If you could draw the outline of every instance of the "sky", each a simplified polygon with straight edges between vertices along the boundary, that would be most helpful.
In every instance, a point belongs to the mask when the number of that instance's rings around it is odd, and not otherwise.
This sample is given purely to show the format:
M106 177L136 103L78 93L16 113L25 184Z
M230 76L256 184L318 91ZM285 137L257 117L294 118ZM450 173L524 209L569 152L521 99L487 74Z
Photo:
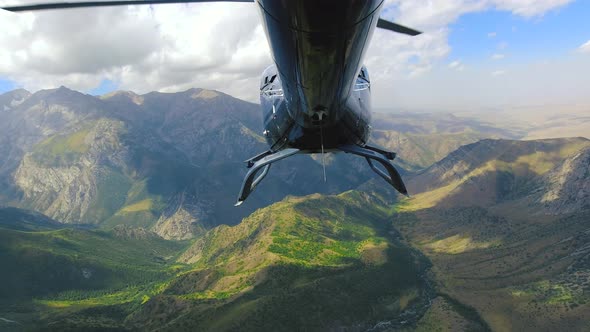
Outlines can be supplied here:
M384 109L448 110L483 109L541 105L590 104L590 10L590 0L386 0L381 13L381 17L424 31L423 35L411 37L382 30L375 31L365 59L371 78L374 107ZM0 11L0 93L18 88L34 91L62 86L96 95L118 90L130 90L140 94L152 91L174 92L196 87L215 89L249 101L258 102L258 77L271 62L270 51L254 4L226 3L140 6L52 11L15 14ZM29 3L42 1L0 0L1 5Z

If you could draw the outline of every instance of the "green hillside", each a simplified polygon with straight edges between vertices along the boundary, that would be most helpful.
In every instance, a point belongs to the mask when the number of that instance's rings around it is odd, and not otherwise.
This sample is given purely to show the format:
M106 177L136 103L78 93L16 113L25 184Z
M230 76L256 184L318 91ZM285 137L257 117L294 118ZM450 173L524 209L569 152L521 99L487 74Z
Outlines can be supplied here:
M32 211L0 206L0 331L121 331L275 331L299 329L309 331L507 331L586 331L590 317L590 140L581 138L517 141L530 126L498 128L486 122L442 113L430 114L398 113L374 114L372 143L397 152L396 162L412 198L403 198L371 171L364 159L348 154L329 154L324 183L321 156L299 155L274 165L268 177L239 209L231 207L247 169L242 161L266 149L259 106L213 91L194 89L176 93L146 93L119 92L98 98L63 88L0 96L0 105L11 106L0 114L0 202Z
M221 226L209 231L184 251L182 243L162 240L147 232L120 227L111 232L69 229L38 232L25 232L6 229L0 230L1 264L9 266L14 273L2 277L2 298L12 300L3 303L0 316L17 321L29 319L34 323L61 329L76 328L127 328L183 330L282 330L295 326L310 330L357 326L368 328L381 321L395 320L402 311L413 310L421 314L431 291L423 275L428 263L423 257L397 240L388 218L389 214L378 197L358 192L350 192L337 196L311 196L300 198L290 198L258 211L235 227Z
M33 157L38 162L48 166L57 166L66 165L76 160L90 149L90 144L86 141L90 133L90 129L96 123L90 122L85 125L85 127L75 132L68 135L54 135L36 145L33 151Z
M427 265L421 256L394 239L386 211L376 197L356 192L351 192L335 196L314 195L302 198L288 198L267 208L259 210L235 227L222 226L208 232L194 243L180 258L181 262L191 264L195 269L175 279L160 296L155 297L133 315L132 321L139 326L157 327L164 326L166 330L288 330L294 326L306 330L323 330L342 327L361 326L368 328L377 322L395 318L404 310L426 299L426 285L420 275ZM153 316L157 309L172 303L182 309Z
M110 232L76 229L67 229L23 231L21 227L13 227L3 222L0 226L0 265L5 273L0 274L0 317L20 322L20 327L29 328L49 319L54 319L87 309L108 306L114 303L129 303L135 301L141 301L144 295L153 293L158 284L175 275L182 266L175 263L176 256L186 245L185 243L165 241L152 234L142 230L119 227ZM0 209L0 220L12 217L14 213L8 214Z

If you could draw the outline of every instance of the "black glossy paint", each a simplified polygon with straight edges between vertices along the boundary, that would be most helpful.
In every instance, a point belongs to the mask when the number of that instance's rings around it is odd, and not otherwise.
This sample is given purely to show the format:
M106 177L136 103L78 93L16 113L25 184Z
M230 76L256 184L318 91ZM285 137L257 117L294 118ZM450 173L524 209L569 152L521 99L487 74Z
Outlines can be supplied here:
M329 150L345 144L365 145L370 133L370 95L369 80L365 70L359 76L362 60L377 22L382 4L382 0L257 0L275 63L264 72L261 81L261 102L264 115L265 135L273 151L292 146L310 152L319 152L321 148L321 134L323 134L324 149Z

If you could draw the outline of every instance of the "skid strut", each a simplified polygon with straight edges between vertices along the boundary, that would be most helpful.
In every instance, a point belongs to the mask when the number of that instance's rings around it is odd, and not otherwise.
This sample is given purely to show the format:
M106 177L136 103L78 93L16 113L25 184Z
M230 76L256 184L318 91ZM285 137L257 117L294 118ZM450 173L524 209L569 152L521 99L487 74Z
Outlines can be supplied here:
M337 148L340 150L349 153L364 157L367 161L372 170L380 176L400 193L408 196L407 190L399 173L389 161L395 158L395 153L383 150L375 147L369 146L362 147L355 145L344 145ZM380 163L385 169L387 173L376 167L373 163L373 161Z
M408 195L407 190L400 175L390 161L394 160L396 154L376 147L368 146L363 147L355 145L343 145L338 147L338 150L360 156L365 158L372 170L403 195ZM241 205L268 173L272 163L286 158L301 152L298 148L287 148L276 152L268 151L262 153L245 161L249 170L242 184L235 207ZM374 164L374 162L381 164L385 170L385 172ZM261 172L258 176L259 170Z
M296 154L301 150L293 148L287 148L274 153L269 151L262 153L250 159L246 160L249 170L244 180L235 206L240 206L260 182L267 175L271 165L273 163ZM256 175L262 168L262 173L256 177Z

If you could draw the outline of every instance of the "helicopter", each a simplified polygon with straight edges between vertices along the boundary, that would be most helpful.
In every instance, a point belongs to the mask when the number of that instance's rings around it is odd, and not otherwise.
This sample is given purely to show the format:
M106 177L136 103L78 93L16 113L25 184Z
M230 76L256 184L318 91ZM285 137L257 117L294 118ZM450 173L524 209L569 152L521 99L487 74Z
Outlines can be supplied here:
M62 2L7 6L1 9L13 12L59 9L116 6L185 3L226 2L249 2L257 5L274 62L262 74L259 87L264 130L263 134L268 144L269 149L245 161L248 171L244 179L235 206L241 205L268 173L272 164L296 154L321 153L325 179L325 152L344 152L365 158L371 169L401 194L408 195L404 182L392 162L397 154L368 144L371 130L371 107L370 92L371 84L368 69L363 64L363 59L375 28L380 28L412 36L420 35L421 32L378 17L385 0L147 0L125 1Z

